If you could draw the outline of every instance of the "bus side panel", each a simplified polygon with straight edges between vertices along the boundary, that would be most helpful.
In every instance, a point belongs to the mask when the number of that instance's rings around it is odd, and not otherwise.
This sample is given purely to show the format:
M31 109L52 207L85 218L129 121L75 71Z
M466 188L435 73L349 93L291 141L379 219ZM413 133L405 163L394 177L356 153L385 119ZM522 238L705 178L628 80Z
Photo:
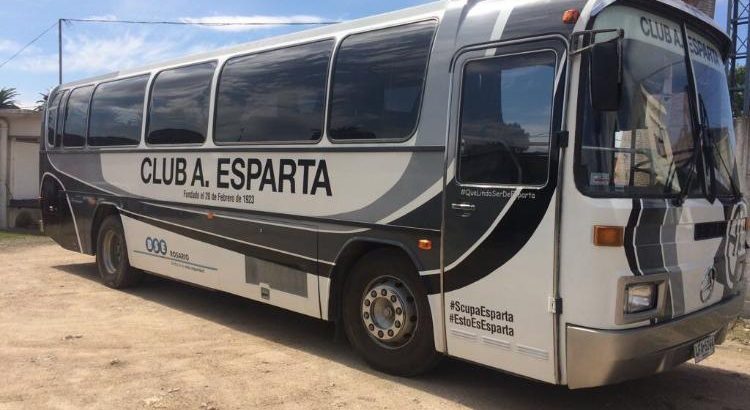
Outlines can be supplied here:
M217 289L315 317L319 317L319 308L317 275L305 272L228 249L224 247L200 241L148 223L140 216L126 214L122 216L127 242L130 262L134 267L183 281L214 289Z

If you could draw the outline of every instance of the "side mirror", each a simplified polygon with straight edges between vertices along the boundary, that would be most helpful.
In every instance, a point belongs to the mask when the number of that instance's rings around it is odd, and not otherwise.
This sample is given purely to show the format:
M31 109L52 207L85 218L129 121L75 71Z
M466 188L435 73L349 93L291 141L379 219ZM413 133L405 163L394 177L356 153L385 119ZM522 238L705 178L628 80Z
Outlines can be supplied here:
M605 42L592 45L590 56L590 89L592 105L595 110L602 111L615 111L619 109L622 84L622 61L620 41Z
M624 36L624 29L603 29L601 30L588 30L576 32L571 35L570 49L569 54L574 55L589 51L590 62L589 66L590 90L592 105L595 110L602 111L615 111L619 109L622 84L622 40ZM603 35L609 38L602 41L596 42L596 35Z

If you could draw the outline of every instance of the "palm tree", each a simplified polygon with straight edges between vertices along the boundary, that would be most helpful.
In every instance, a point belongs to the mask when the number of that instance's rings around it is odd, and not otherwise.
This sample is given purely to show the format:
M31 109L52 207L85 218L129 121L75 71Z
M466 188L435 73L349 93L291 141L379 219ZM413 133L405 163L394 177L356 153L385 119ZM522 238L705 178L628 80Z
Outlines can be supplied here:
M0 88L0 108L13 108L15 109L20 108L16 104L15 100L19 94L15 88Z
M34 111L43 111L48 99L50 90L47 90L47 92L43 92L39 93L39 99L35 102L35 106Z

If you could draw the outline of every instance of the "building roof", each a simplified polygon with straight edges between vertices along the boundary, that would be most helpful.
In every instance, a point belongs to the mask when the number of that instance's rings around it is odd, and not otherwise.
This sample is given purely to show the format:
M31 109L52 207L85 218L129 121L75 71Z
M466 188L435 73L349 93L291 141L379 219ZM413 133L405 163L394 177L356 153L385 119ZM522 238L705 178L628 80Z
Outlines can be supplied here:
M4 117L9 118L14 117L18 118L19 117L27 117L42 116L42 112L28 109L4 108L0 108L0 117Z

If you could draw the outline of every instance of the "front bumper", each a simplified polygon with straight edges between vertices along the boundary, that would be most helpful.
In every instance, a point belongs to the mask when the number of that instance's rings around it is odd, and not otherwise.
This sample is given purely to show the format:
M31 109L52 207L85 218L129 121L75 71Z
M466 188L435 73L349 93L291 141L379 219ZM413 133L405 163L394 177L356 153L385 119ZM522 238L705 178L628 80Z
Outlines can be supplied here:
M570 388L581 388L592 387L615 383L660 372L687 361L693 357L692 344L710 334L717 332L721 333L717 338L717 344L721 342L727 324L738 316L743 306L743 295L739 294L717 304L686 316L665 323L639 328L623 330L601 330L569 325L566 330L567 336L566 343L567 383Z

